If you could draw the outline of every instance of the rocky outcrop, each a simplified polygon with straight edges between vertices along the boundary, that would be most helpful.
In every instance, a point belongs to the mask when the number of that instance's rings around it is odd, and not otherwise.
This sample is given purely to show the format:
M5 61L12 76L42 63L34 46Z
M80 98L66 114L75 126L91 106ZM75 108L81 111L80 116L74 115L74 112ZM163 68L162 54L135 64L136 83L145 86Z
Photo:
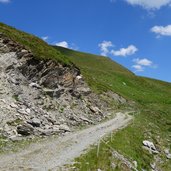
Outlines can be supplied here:
M59 134L71 131L78 126L88 124L93 124L102 120L110 114L110 105L99 96L93 93L86 83L78 68L71 66L64 66L57 62L52 60L43 60L34 58L32 52L19 44L0 34L0 109L0 134L8 138L18 139L15 137L40 135L38 136L46 135ZM123 102L123 98L119 100ZM104 94L104 96L108 96Z

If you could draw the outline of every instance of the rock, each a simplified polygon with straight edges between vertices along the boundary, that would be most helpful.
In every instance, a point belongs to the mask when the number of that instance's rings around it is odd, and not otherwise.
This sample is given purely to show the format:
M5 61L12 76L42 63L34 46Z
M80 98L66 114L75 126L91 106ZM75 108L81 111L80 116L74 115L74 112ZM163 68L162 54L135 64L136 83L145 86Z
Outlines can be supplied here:
M101 169L97 169L97 171L103 171Z
M97 107L95 107L91 106L90 109L92 112L97 113L95 114L101 113L100 109Z
M152 142L145 140L143 141L143 145L148 147L153 150L156 150L156 148L153 143L154 142Z
M44 88L43 90L45 94L49 95L50 97L54 97L55 90L51 89Z
M54 92L53 96L57 98L59 98L60 97L63 92L64 94L64 89L56 89Z
M59 130L59 126L56 125L54 126L53 127L54 132L59 132L60 128Z
M117 165L116 164L112 162L111 165L111 167L114 171L116 169Z
M169 154L170 152L170 150L168 149L166 149L164 150L165 154Z
M167 159L171 159L171 154L170 153L166 155Z
M54 132L54 130L52 129L46 129L42 131L41 130L41 135L48 136L53 134Z
M17 110L18 107L19 106L14 103L11 103L10 106L12 108L16 108Z
M138 165L137 161L133 161L134 167L137 168L138 166Z
M150 151L155 154L158 154L159 153L156 148L154 144L152 144L154 143L146 140L144 140L143 143L144 146Z
M82 116L78 119L82 119L80 120L90 123L94 123L92 121L88 119L83 116Z
M75 78L79 80L83 78L81 77L83 76L79 75Z
M41 89L41 86L39 84L35 83L30 83L29 86L33 88Z
M32 111L28 108L27 107L26 111L29 115L31 112Z
M150 163L151 168L152 168L154 171L156 167L156 163Z
M91 93L91 89L87 87L78 87L76 90L76 91L85 96L89 95Z
M69 127L67 125L63 124L59 126L59 130L62 130L66 132L70 132L71 131Z
M28 123L34 127L40 127L41 123L41 121L39 119L35 118L33 118L33 119L27 122Z
M17 129L18 134L20 134L24 136L27 136L33 134L33 130L34 130L32 126L28 124L25 124L18 126Z
M26 115L29 114L24 110L26 109L20 109L19 108L18 113Z
M14 142L23 140L23 138L18 136L14 136L16 135L9 137L10 140Z
M22 49L21 52L23 53L27 53L29 52L25 49Z

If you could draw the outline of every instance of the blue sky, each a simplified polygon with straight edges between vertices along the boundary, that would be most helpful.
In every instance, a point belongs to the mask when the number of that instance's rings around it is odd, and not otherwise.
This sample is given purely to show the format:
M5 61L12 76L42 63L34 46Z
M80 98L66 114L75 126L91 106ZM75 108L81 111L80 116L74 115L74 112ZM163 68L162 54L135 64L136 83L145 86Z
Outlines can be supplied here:
M170 68L171 60L171 0L0 0L0 21L24 31L31 33L40 37L49 43L63 46L81 51L105 55L110 57L117 62L123 65L138 75L151 77L171 82Z

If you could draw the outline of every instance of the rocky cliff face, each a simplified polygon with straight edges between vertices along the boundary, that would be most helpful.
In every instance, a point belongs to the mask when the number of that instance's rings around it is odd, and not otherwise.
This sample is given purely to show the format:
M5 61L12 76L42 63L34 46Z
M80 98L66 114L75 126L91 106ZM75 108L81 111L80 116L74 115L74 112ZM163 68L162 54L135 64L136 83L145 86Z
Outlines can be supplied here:
M100 121L106 117L112 112L107 102L103 100L100 96L93 93L85 82L78 68L65 66L51 60L39 60L34 57L31 51L6 37L2 34L0 34L0 134L12 140L17 140L21 137L28 137L37 135L41 136L41 135L45 136L53 134L60 134L66 132L71 131L76 127L86 124L93 124ZM103 97L107 97L120 103L126 103L126 100L116 95L110 96L104 93Z

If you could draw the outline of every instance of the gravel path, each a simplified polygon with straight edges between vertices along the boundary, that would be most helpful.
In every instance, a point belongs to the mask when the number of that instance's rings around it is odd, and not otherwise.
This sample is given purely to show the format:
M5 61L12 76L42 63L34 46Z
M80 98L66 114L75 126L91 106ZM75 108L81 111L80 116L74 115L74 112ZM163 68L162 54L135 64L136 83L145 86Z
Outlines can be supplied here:
M104 136L112 132L122 128L128 125L128 124L132 119L132 117L126 114L119 112L121 113L117 113L115 118L106 122L100 124L77 132L68 134L63 137L51 139L49 141L45 141L40 143L34 144L23 150L14 154L0 155L0 170L3 171L46 171L50 170L55 171L59 170L59 167L63 166L63 165L71 163L75 158L80 156L87 148L96 143Z

